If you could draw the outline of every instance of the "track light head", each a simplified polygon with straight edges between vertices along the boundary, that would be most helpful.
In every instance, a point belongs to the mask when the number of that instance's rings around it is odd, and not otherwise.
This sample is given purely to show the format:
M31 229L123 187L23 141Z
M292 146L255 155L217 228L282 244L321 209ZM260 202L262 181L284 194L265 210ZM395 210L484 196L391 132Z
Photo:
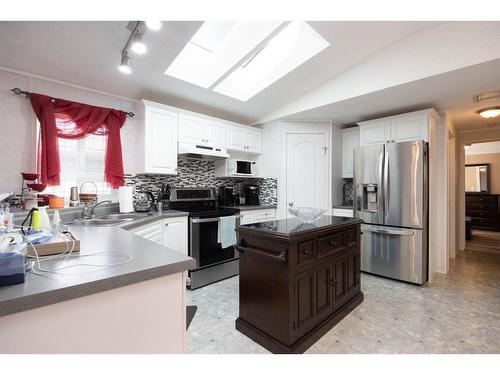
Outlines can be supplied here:
M118 68L120 71L121 72L125 74L130 74L132 71L130 64L130 59L127 53L125 53L122 55L121 62Z
M151 30L156 31L161 29L162 25L160 21L145 21L146 26Z
M136 32L133 37L132 40L131 48L134 52L138 54L142 54L146 53L147 49L146 45L144 44L142 35L138 32Z

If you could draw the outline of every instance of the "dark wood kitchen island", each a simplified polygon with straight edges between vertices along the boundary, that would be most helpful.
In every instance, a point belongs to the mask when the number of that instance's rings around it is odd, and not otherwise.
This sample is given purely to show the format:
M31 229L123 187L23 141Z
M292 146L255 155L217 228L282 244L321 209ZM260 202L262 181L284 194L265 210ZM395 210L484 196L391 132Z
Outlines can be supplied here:
M363 301L363 294L360 288L360 228L361 220L328 216L323 216L313 224L302 224L296 219L277 220L240 226L237 228L239 259L239 317L236 321L236 329L274 353L302 353L312 345Z

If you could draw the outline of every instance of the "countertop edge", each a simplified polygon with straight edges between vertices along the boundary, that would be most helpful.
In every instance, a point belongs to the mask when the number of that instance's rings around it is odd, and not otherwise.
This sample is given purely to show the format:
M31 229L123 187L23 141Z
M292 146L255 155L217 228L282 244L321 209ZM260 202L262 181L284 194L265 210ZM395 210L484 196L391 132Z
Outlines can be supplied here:
M270 204L271 205L247 206L242 206L238 205L234 206L221 206L219 207L225 208L229 208L236 209L242 211L257 210L272 209L276 209L278 205L274 205Z
M197 266L195 258L187 260L121 275L114 276L96 281L73 285L33 295L25 296L5 301L0 304L0 317L45 306L102 292L161 277L177 273L186 271Z

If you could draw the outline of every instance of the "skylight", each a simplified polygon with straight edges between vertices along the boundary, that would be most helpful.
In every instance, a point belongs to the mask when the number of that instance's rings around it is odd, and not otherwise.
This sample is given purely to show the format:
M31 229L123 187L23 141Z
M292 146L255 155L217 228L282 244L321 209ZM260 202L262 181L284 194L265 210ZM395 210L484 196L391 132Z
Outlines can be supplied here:
M237 99L242 101L246 101L330 45L328 42L305 22L296 21L287 23L279 21L271 22L257 22L207 21L200 28L165 72L166 74Z
M200 28L164 73L166 74L205 88L209 88L253 49L279 27L282 22L253 22L207 21Z

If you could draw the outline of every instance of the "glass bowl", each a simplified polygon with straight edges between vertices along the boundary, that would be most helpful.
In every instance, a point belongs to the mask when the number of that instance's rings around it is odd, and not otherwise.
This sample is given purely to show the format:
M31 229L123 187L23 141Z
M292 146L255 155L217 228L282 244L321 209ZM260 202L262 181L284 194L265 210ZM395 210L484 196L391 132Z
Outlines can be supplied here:
M306 223L312 223L320 218L326 211L325 209L316 208L312 207L298 207L296 208L290 208L288 209L291 214L298 218L301 222Z

